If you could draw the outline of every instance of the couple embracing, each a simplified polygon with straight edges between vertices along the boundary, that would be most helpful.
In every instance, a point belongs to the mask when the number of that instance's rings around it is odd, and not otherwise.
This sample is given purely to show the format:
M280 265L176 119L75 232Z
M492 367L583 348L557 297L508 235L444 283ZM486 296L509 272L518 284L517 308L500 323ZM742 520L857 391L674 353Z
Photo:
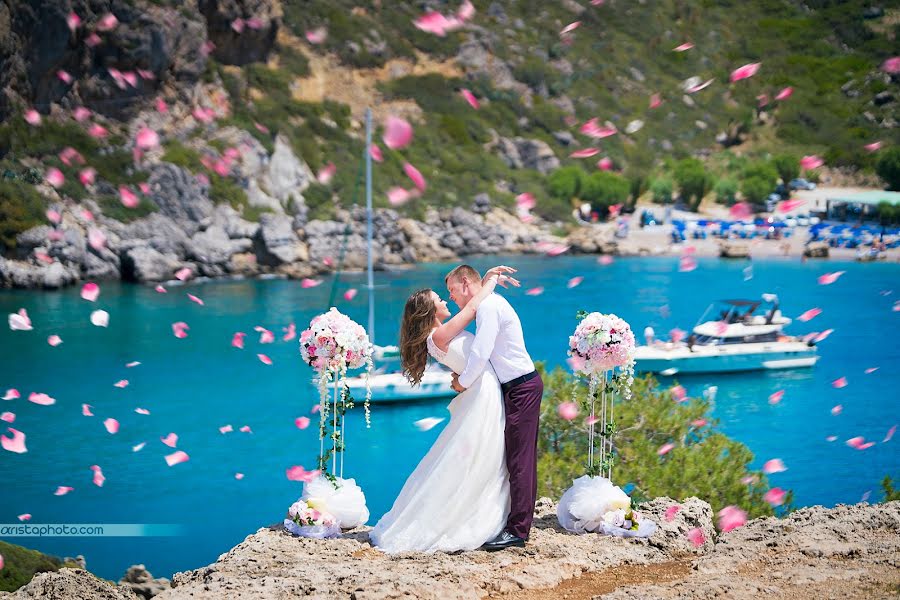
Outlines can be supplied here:
M461 310L453 317L438 293L428 288L415 293L406 301L400 333L400 350L404 374L414 386L420 382L430 356L454 372L452 387L458 394L448 406L452 418L404 485L391 510L385 514L370 533L372 544L388 553L475 550L497 550L526 544L532 524L537 490L536 451L543 384L526 349L520 320L508 301L494 291L496 286L519 285L510 267L498 266L488 271L483 279L473 267L461 264L444 278L450 298ZM464 330L475 319L476 335Z

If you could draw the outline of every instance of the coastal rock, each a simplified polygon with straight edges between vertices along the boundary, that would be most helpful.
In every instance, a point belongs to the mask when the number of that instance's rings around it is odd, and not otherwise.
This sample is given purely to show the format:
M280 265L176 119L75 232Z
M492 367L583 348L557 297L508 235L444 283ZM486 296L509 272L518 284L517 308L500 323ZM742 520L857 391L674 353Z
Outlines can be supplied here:
M275 41L281 16L278 3L271 0L199 0L198 8L206 20L209 38L215 45L213 55L219 62L234 65L244 65L253 62L265 62Z
M165 578L155 578L148 572L143 564L131 566L123 577L119 582L119 586L123 588L129 588L137 595L147 600L157 595L163 591L171 587L169 579Z
M617 251L617 244L614 237L615 231L615 227L605 224L593 224L583 226L576 229L566 238L566 244L570 246L573 253L578 253L593 254L597 253L606 254L615 254Z
M259 182L266 193L285 205L293 195L295 202L302 202L302 192L308 188L314 178L313 174L308 165L295 155L289 143L283 136L279 135L275 141L274 150L269 160L268 167L261 176Z
M45 289L58 289L72 284L79 279L77 271L71 268L65 267L61 262L54 262L40 270L41 284Z
M719 245L719 255L724 258L746 258L750 256L751 252L749 244L744 242L730 241L722 241Z
M404 218L398 220L398 226L408 241L412 261L448 261L457 258L453 251L439 244L437 240L425 233L418 221Z
M255 223L245 220L239 215L237 211L227 204L216 205L213 217L213 223L221 227L231 239L252 238L256 236L260 227L259 223Z
M231 239L222 226L214 225L198 233L191 238L191 247L188 258L207 265L226 265L233 254L250 250L253 245L253 241L247 238Z
M271 266L276 266L297 261L309 261L309 255L305 244L301 243L292 227L292 219L285 215L263 214L260 221L260 228L254 240L254 246L260 264Z
M548 144L540 139L528 139L519 137L511 138L500 137L496 147L501 157L509 167L517 169L523 168L536 170L545 175L560 167L560 162Z
M88 571L75 568L62 568L57 571L37 573L30 582L14 592L0 592L0 598L7 600L79 600L83 599L100 600L143 600L129 588L124 586L117 586L111 582L100 579Z
M829 247L827 243L819 241L820 242L809 242L804 248L803 255L810 258L828 258L829 254Z
M180 261L170 255L166 255L151 247L145 245L131 248L125 252L122 258L121 278L128 281L145 282L155 282L169 280L181 265Z
M213 203L208 197L206 189L190 173L178 166L167 163L161 163L153 167L148 181L151 190L149 197L159 208L161 214L170 218L180 225L186 232L192 233L197 230L199 222L211 216L213 211Z

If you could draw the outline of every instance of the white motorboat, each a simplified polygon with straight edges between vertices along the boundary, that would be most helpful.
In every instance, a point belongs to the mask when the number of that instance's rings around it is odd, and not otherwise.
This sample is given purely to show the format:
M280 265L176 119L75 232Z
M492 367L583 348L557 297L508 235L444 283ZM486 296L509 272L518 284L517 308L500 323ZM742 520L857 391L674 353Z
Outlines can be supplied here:
M814 366L818 358L815 343L784 334L783 328L791 323L791 319L784 317L779 309L777 296L765 293L761 301L741 300L726 300L718 320L701 320L687 340L674 342L656 342L636 348L636 371L657 373L663 375L798 368ZM753 314L764 301L772 305L764 316Z

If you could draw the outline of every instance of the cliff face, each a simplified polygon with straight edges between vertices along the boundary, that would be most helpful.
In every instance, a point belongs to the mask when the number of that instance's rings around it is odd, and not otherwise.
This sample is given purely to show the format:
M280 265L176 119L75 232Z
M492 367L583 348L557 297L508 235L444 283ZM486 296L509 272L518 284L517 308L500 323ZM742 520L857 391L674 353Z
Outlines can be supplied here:
M172 588L155 595L159 600L244 598L265 599L299 597L369 599L408 598L465 599L504 597L512 599L591 598L601 593L611 598L704 598L723 597L753 600L764 596L802 599L839 598L893 598L900 583L900 502L872 505L804 508L782 519L758 518L731 532L715 535L709 504L691 497L670 522L664 518L665 510L676 502L660 497L641 509L660 526L649 540L625 540L593 535L574 536L558 528L554 504L548 499L539 500L531 539L525 548L493 553L481 552L385 555L368 545L367 528L356 530L335 541L292 538L277 525L261 529L207 567L175 574ZM115 600L133 599L130 589L102 586L87 572L64 569L58 574L40 575L9 598L25 599L76 598L81 590L97 591L94 597ZM707 540L697 548L686 539L686 532L699 527Z

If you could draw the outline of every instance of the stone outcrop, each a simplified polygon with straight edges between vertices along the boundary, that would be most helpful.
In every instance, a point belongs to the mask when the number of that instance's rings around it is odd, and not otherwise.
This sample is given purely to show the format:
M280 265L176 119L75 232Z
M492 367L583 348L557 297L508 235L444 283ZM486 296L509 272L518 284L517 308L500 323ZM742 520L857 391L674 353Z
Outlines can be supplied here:
M123 577L119 582L119 586L123 588L129 588L137 595L147 600L170 588L170 581L166 578L154 578L144 565L140 564L131 566Z
M596 253L607 254L616 254L618 246L615 236L615 227L609 224L593 224L582 226L575 230L566 238L566 243L570 246L572 253L579 253L592 254Z
M36 574L30 582L14 592L0 592L0 598L8 600L88 600L142 600L142 597L137 595L128 586L117 586L113 583L98 578L88 571L82 569L68 568L63 568L58 571L40 573Z
M558 168L561 164L550 146L544 141L537 139L530 139L519 137L511 138L499 137L496 144L496 149L500 156L509 167L516 169L533 169L544 175L548 174Z
M209 38L215 45L213 55L219 62L235 65L244 65L253 62L265 62L275 42L281 15L279 4L272 0L198 0L198 7L206 22Z

